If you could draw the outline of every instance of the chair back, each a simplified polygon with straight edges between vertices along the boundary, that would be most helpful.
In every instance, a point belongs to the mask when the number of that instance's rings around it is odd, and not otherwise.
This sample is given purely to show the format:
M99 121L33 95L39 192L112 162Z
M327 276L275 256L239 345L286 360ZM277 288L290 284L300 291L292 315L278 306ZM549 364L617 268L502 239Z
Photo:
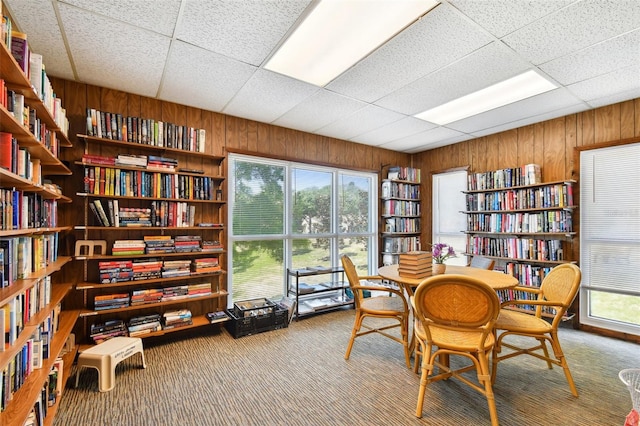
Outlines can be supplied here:
M473 330L484 329L485 333L490 333L498 316L500 308L500 302L495 290L481 280L469 276L450 274L432 276L424 280L415 291L414 301L417 318L428 327L431 323L439 327L458 330L462 329Z
M362 289L354 288L360 284L360 280L355 267L351 259L346 255L342 255L341 258L342 265L348 280L350 288L353 293L354 297L355 307L358 308L360 307L361 300L363 296Z
M554 326L559 324L567 310L573 302L577 294L581 280L581 271L579 267L574 264L567 263L554 267L544 278L541 284L539 298L556 305L556 312L552 322ZM538 306L536 314L541 316L541 307Z
M470 266L482 269L493 270L495 264L495 260L482 256L473 256L471 261Z

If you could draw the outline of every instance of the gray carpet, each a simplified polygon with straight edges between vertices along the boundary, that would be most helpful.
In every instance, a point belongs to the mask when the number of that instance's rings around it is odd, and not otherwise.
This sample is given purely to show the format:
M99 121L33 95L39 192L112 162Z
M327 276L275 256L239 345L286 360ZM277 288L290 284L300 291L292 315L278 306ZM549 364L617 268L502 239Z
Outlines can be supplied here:
M479 425L490 424L486 400L481 395L455 380L437 382L427 387L423 418L418 420L414 415L420 377L405 367L401 345L377 335L369 335L356 340L350 360L343 359L354 315L353 309L323 314L291 323L290 328L234 339L225 331L203 328L170 342L144 340L147 369L140 369L138 354L120 364L116 372L116 386L111 392L97 392L97 372L92 369L82 369L79 388L73 390L74 376L68 381L54 425L419 425ZM501 425L591 425L595 426L622 425L631 407L630 394L617 376L620 369L640 366L640 351L638 345L570 329L561 329L561 337L580 395L577 399L571 395L561 369L548 370L545 363L531 357L519 357L500 363L495 389L498 414Z

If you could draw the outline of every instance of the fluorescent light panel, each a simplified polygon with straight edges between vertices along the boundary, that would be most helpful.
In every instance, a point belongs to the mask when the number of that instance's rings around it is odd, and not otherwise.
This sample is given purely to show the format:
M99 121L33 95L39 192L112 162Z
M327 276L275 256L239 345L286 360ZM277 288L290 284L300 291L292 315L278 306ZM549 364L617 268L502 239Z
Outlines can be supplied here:
M509 79L475 92L415 115L414 117L440 125L444 125L452 122L488 111L533 96L555 89L557 86L546 79L532 69Z
M321 87L327 84L438 4L436 0L378 0L374 1L354 0L321 0L312 11L288 38L266 64L265 68Z

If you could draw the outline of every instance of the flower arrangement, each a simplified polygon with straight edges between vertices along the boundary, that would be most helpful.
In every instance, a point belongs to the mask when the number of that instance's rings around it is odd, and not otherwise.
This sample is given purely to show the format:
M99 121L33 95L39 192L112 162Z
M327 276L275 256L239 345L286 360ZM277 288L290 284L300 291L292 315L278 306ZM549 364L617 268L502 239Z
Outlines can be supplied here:
M432 257L433 261L437 264L443 264L445 260L451 257L457 257L453 247L445 243L438 243L436 244L431 244L432 248Z

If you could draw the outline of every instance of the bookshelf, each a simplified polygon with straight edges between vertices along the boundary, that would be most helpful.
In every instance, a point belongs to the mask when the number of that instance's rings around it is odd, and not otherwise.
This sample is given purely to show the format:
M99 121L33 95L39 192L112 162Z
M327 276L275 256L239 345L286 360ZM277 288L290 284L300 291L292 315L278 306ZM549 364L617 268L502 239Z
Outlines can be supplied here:
M556 265L571 262L569 245L576 234L573 230L573 214L576 208L573 197L573 180L541 182L539 165L526 165L520 167L481 173L470 174L466 200L467 230L467 248L465 254L470 257L479 255L496 260L496 268L516 277L522 286L539 286L545 275ZM503 300L515 298L527 298L531 296L523 292L514 295L514 290L506 290L500 295Z
M392 166L388 168L387 177L381 181L381 219L380 232L382 239L381 251L382 255L381 265L397 264L399 254L407 251L420 251L421 215L421 174L419 169L407 167Z
M58 206L72 202L48 177L70 175L72 171L58 159L60 148L72 146L66 134L68 126L60 98L55 98L44 70L33 69L29 77L16 61L4 36L0 45L0 163L0 258L0 319L3 336L0 353L0 424L21 424L37 414L43 423L51 425L61 398L48 392L50 375L59 358L63 360L64 370L57 372L63 389L78 349L69 338L79 314L73 310L63 310L63 300L71 292L72 284L61 281L62 269L71 261L71 257L59 254L59 238L61 234L69 232L72 228L58 223ZM39 78L40 85L32 85L32 78ZM37 93L34 87L41 87Z
M76 195L82 204L80 223L74 228L77 234L75 260L82 264L82 277L75 290L81 294L80 325L78 333L83 344L98 343L111 332L146 338L211 324L205 314L225 310L227 302L224 239L224 207L226 203L222 198L223 177L221 171L224 157L207 154L203 147L196 147L198 137L205 137L202 133L192 139L189 146L168 140L166 131L160 146L158 129L174 125L135 118L125 117L113 121L115 128L136 122L147 127L145 140L113 129L110 138L80 134L76 136L84 143L83 156L74 163L83 177ZM84 242L100 241L96 249L84 249ZM180 319L178 324L170 324L166 318L175 317ZM87 132L96 135L94 120ZM93 113L93 109L88 115L88 124ZM187 129L184 134L197 134Z

